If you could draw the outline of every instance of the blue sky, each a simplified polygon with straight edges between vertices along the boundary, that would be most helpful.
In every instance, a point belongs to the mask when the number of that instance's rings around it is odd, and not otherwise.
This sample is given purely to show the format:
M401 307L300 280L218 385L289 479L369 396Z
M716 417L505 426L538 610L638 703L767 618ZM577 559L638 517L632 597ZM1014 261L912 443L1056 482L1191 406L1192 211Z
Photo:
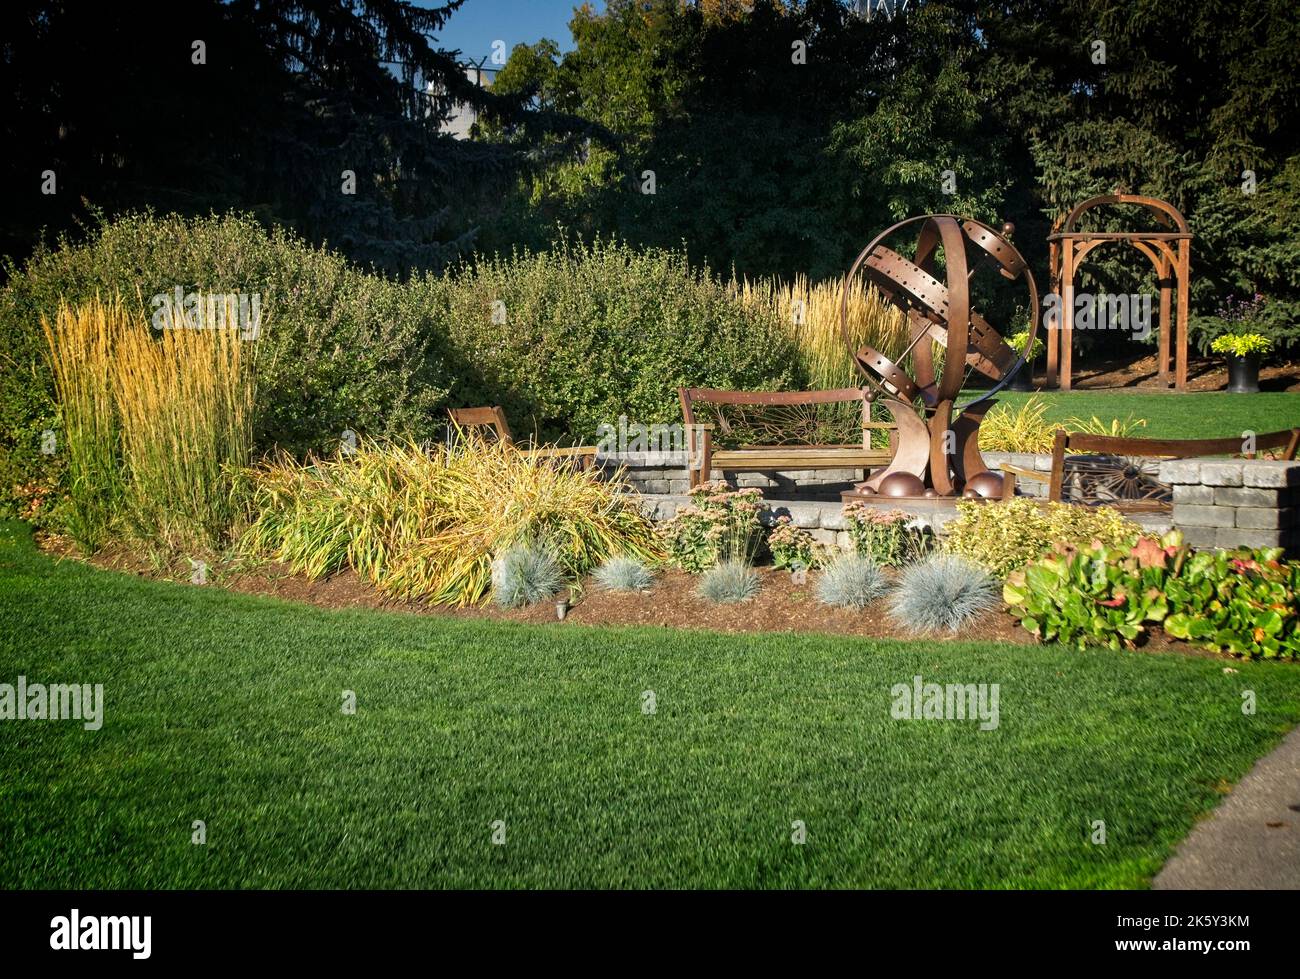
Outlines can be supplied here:
M460 10L453 15L438 37L439 46L449 50L459 48L466 60L477 61L491 55L493 40L505 41L507 54L517 43L531 44L546 36L558 42L562 50L569 50L574 45L568 27L574 9L582 0L467 0ZM421 0L421 6L436 6L436 0ZM593 0L593 7L603 10L604 0Z

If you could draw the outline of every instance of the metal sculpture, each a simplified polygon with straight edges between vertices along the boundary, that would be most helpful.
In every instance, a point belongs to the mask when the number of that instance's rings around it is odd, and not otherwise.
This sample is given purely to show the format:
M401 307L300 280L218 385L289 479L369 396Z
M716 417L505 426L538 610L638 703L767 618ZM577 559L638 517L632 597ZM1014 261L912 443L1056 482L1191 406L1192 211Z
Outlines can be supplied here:
M1014 229L1008 222L999 232L979 221L940 214L911 217L885 230L863 249L844 278L840 319L841 334L856 366L869 385L868 401L879 400L898 425L897 447L891 462L844 495L846 499L878 497L1001 497L1004 478L987 467L978 449L979 426L995 395L1021 367L1037 333L1038 292L1026 260L1007 239ZM890 302L906 311L910 342L896 362L868 345L854 350L848 327L848 300L851 283L860 271ZM971 303L969 283L974 274L986 265L995 268L1008 280L1023 279L1029 290L1030 322L1025 350L1015 352ZM920 224L914 259L909 260L884 244L903 228ZM956 402L972 369L994 382L991 388L960 408ZM946 347L943 369L936 378L932 342ZM899 365L911 353L915 377Z

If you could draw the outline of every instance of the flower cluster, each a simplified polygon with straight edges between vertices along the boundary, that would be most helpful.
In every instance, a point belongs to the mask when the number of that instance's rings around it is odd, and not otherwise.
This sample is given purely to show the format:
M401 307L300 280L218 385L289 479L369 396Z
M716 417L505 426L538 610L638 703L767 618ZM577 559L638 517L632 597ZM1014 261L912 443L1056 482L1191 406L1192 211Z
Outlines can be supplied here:
M901 566L925 554L934 546L933 531L924 519L901 510L882 511L862 502L856 501L845 505L844 514L848 521L848 531L856 552L883 565Z
M747 562L752 558L762 535L759 514L762 508L761 493L758 489L733 490L723 481L710 481L696 487L690 493L691 502L681 508L673 518L664 524L661 532L671 561L688 572L697 573L713 566L725 559Z
M774 567L778 569L813 568L820 563L816 545L812 536L807 530L795 526L789 516L779 516L768 533L767 544L772 554Z

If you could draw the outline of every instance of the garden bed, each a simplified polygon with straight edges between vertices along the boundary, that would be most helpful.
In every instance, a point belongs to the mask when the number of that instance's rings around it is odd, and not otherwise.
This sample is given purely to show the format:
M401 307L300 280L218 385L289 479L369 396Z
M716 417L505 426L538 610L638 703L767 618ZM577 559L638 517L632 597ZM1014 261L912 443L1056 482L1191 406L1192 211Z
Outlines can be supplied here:
M557 626L646 626L737 633L803 633L921 641L926 643L991 641L1034 646L1034 640L1005 609L985 613L955 636L918 637L916 633L893 622L881 605L862 611L820 605L813 593L814 571L805 585L795 586L787 572L759 567L763 590L755 601L719 605L699 598L695 592L699 577L672 569L661 573L648 593L607 592L589 581L561 624L552 603L504 611L492 605L459 609L388 597L351 570L313 581L291 572L283 563L267 562L254 565L214 567L210 586L242 594L272 597L328 609L374 609L458 619L494 620ZM155 569L146 558L118 547L83 559L65 539L42 536L38 544L47 554L86 562L96 567L159 580L186 581L181 569ZM1198 657L1218 655L1173 638L1154 627L1140 649L1147 652L1172 651Z

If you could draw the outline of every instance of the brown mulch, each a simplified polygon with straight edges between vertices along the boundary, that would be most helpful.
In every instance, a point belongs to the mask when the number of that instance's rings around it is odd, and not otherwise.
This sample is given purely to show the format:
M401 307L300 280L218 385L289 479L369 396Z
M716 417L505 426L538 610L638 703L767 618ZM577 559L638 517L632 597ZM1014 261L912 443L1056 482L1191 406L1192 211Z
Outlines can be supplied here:
M759 599L735 604L714 604L695 595L697 577L675 570L660 574L651 590L644 593L606 592L589 581L566 615L566 623L596 626L652 626L730 633L764 632L842 635L884 639L917 640L917 634L899 627L881 610L859 611L823 606L815 600L811 578L807 585L795 586L788 573L759 567L763 587ZM295 574L282 564L271 562L250 566L216 566L210 573L211 584L238 593L272 597L330 609L364 608L459 619L490 619L542 625L558 624L554 603L507 611L488 606L463 610L389 598L352 571L344 571L314 582ZM38 534L40 548L55 556L86 561L98 568L163 580L188 581L188 573L179 568L156 570L146 558L117 547L84 559L66 540ZM993 610L962 629L957 637L933 637L938 641L994 641L1028 646L1036 641L1004 610ZM1199 657L1230 658L1169 638L1156 628L1141 648L1144 652L1176 652Z
M1126 388L1165 390L1159 382L1155 353L1136 359L1092 359L1085 353L1075 353L1072 382L1074 390L1090 390ZM1227 366L1222 357L1207 358L1189 357L1187 391L1217 391L1227 389ZM1300 363L1265 363L1260 370L1260 391L1300 392ZM1040 371L1035 383L1041 383L1044 379Z

